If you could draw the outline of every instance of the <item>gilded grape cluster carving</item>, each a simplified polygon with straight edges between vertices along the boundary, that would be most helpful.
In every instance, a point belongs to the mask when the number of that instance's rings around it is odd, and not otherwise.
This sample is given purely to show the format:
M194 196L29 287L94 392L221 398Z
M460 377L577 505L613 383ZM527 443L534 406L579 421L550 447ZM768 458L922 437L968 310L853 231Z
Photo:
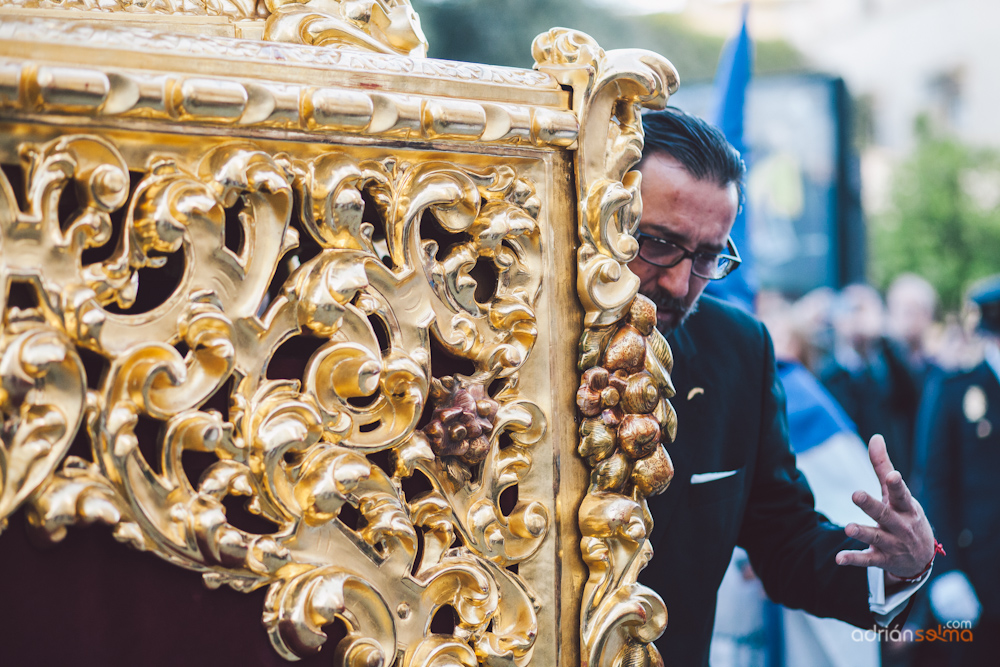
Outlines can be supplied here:
M533 595L510 567L537 551L550 520L544 503L524 497L504 515L498 497L531 467L531 448L545 434L545 415L518 387L518 376L537 336L534 307L540 288L539 201L533 184L509 165L472 169L443 161L408 163L391 156L363 160L335 150L306 160L237 140L221 144L194 162L167 153L151 155L143 172L131 171L116 144L95 135L69 135L21 148L27 209L21 211L11 182L0 177L0 282L6 299L15 284L35 295L36 305L4 303L0 363L3 445L0 449L0 520L23 505L39 533L57 543L74 523L106 522L119 540L201 573L208 585L247 590L268 586L263 620L276 651L290 660L319 650L327 638L321 626L339 617L349 634L331 651L342 664L527 664L537 628ZM244 498L247 509L275 525L269 534L243 530L227 519L226 496ZM274 367L281 348L312 340L302 373L285 379ZM476 370L472 376L432 377L432 354L466 359ZM426 623L445 604L458 614L454 634L428 634ZM198 480L189 479L182 462L185 450L216 457ZM141 419L159 423L155 461L143 455ZM179 274L175 285L155 298L144 292L168 265ZM88 434L93 460L65 454L80 428ZM424 234L431 223L462 239L445 249ZM89 380L78 350L103 359L107 369ZM402 482L419 471L431 488L408 498ZM76 211L61 215L58 203L68 190L77 198ZM475 267L488 262L497 280L481 285ZM367 455L388 450L389 471ZM346 506L358 515L356 526L340 521ZM86 261L88 248L104 249L102 260ZM433 413L423 431L416 426L423 412Z
M673 393L669 378L671 360L659 358L656 351L668 349L655 327L655 305L640 294L634 300L624 322L605 341L601 364L584 370L577 396L578 407L585 420L581 423L579 452L592 467L591 483L595 491L620 493L631 495L635 492L644 497L662 492L670 482L673 472L669 456L661 443L673 440L676 434L676 415L666 399ZM646 344L651 337L658 342Z

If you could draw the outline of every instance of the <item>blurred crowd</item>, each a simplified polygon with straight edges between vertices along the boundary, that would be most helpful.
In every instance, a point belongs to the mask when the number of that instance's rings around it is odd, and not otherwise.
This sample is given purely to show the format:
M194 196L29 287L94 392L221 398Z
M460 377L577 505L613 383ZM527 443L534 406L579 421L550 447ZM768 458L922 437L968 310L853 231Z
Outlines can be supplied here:
M737 553L721 590L712 665L896 665L900 666L993 664L1000 651L1000 487L993 480L1000 457L1000 433L991 426L1000 414L1000 276L973 285L962 314L939 316L936 290L922 277L906 273L893 280L884 297L870 285L854 284L837 291L821 287L793 301L771 291L757 294L756 313L770 330L788 402L790 442L816 497L817 508L838 524L867 519L848 500L856 488L882 495L866 461L865 445L874 434L884 435L892 461L923 506L947 555L936 560L932 577L916 597L902 633L867 639L845 623L772 607L755 584L744 555ZM747 600L758 600L757 614L734 615L732 601L746 610Z
M793 302L774 292L760 292L757 301L757 316L766 323L773 337L778 358L797 361L819 378L852 417L865 441L874 433L883 433L887 441L912 441L915 418L922 387L939 374L967 370L983 359L984 339L977 330L978 308L970 302L961 316L950 314L941 320L936 319L937 295L930 283L915 274L902 274L891 283L884 300L876 288L861 284L849 285L839 292L826 287L815 289ZM905 475L911 458L908 452L894 462Z

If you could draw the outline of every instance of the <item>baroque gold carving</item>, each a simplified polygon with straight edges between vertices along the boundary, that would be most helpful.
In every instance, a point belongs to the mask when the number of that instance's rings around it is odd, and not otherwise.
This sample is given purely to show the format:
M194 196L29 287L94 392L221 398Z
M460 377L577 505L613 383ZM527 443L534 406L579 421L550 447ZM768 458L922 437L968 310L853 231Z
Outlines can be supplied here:
M267 590L263 622L275 650L289 660L316 652L329 643L322 626L339 618L348 635L325 649L335 664L514 665L575 663L578 653L537 634L563 625L581 566L563 550L577 511L564 499L582 491L583 460L592 473L579 518L588 577L581 596L581 664L658 664L651 643L666 623L662 601L635 581L649 557L647 496L669 484L670 462L662 443L673 437L669 349L655 330L629 270L640 205L634 164L641 150L640 106L660 106L677 83L670 64L639 50L605 53L585 35L556 29L535 41L536 71L427 59L418 21L406 0L164 2L0 0L0 113L6 132L0 192L0 529L20 507L40 536L58 543L73 525L101 522L121 541L201 574L208 585ZM559 454L572 382L557 322L579 320L561 269L572 245L561 226L574 199L579 227L577 287L586 326L580 349L580 461ZM274 529L249 531L232 513L234 497ZM454 609L457 625L450 633L431 633L429 622L444 605ZM212 462L198 479L189 478L184 463L191 451ZM302 363L291 375L280 368L290 349ZM155 30L151 14L175 14Z
M265 0L269 14L264 32L265 40L351 48L419 57L426 55L427 43L420 26L419 18L407 0Z
M132 14L143 14L209 16L228 16L241 19L255 17L256 0L91 0L3 0L0 5L29 9L48 9L105 12L120 12Z
M422 58L426 53L427 43L420 26L419 18L408 0L52 0L0 0L0 7L34 10L71 10L76 12L119 13L126 17L146 15L166 15L200 17L223 17L247 23L262 22L263 40L345 48Z
M264 40L350 48L418 57L425 56L427 45L418 17L408 0L106 0L0 0L0 7L52 10L72 10L80 12L121 13L127 16L139 16L144 14L186 16L217 16L246 21L265 21Z
M579 223L581 246L578 251L578 293L586 311L585 326L591 327L609 324L620 319L637 291L639 281L626 265L637 254L638 244L631 235L636 229L641 208L639 193L640 173L628 171L640 160L642 147L641 108L661 108L680 83L676 71L666 59L651 52L635 49L617 50L607 54L588 35L567 29L556 28L537 37L532 47L536 68L553 76L563 84L574 87L573 106L581 120L581 136L576 157Z
M653 523L644 498L665 490L673 474L671 461L661 442L673 440L677 418L666 399L674 394L668 375L672 364L668 345L655 328L655 306L637 293L638 280L627 266L639 249L634 237L642 207L639 195L640 173L629 171L642 156L641 107L661 108L678 85L677 73L668 61L647 51L625 50L606 53L587 35L558 27L536 38L532 48L537 68L574 89L573 103L582 123L576 158L579 232L577 291L585 310L585 330L581 339L579 365L582 375L577 401L582 418L578 451L591 468L590 486L580 508L581 549L590 574L584 587L580 621L581 663L592 667L662 665L662 660L652 643L666 628L666 608L657 594L636 581L652 552L648 539Z
M20 313L11 312L11 324L6 327L2 338L0 364L3 382L0 392L0 408L4 417L3 445L0 450L0 530L6 522L6 517L52 474L64 456L85 412L84 378L82 365L71 343L57 330L41 322L20 320Z
M349 633L332 651L337 664L462 665L527 665L538 632L534 593L509 568L536 553L549 527L546 504L522 494L511 511L501 512L500 495L521 481L532 465L532 447L546 434L546 415L519 386L519 374L538 336L534 309L541 285L540 201L534 183L509 164L468 168L441 160L409 163L392 156L364 160L336 150L303 159L240 141L222 143L194 162L168 153L152 154L143 173L131 173L119 147L108 138L79 134L21 147L27 209L21 210L8 178L0 177L0 296L16 284L36 295L37 305L18 308L5 303L0 355L2 435L0 455L0 521L23 505L39 534L58 542L73 523L109 523L117 539L202 574L207 584L245 591L268 586L263 622L276 650L289 660L318 651L327 638L321 626L339 617ZM299 378L275 379L269 372L279 348L304 337L319 341ZM243 497L249 510L275 525L271 533L253 533L229 523L225 497ZM140 297L151 274L171 262L182 265L177 285L156 303ZM471 363L475 373L434 379L431 373L432 346ZM429 619L445 604L455 609L458 623L452 634L428 634ZM187 450L216 457L198 481L188 478L182 461ZM153 461L142 453L140 419L161 424ZM108 369L88 384L79 349L104 359ZM65 454L80 428L86 428L93 460ZM463 239L444 249L425 235L428 223ZM417 473L428 479L429 489L408 497L402 483ZM68 189L80 204L71 215L60 214L58 203ZM204 405L220 393L228 405L225 415ZM492 266L496 284L480 285L481 264ZM239 225L240 244L226 244L227 225ZM106 247L105 259L87 261L84 250ZM283 283L271 283L283 261L291 271ZM388 450L388 471L368 455ZM425 409L434 416L423 430L416 427ZM347 507L359 518L354 526L341 518ZM317 250L304 256L303 233ZM451 448L441 447L441 423Z
M541 90L558 91L559 87L552 77L537 71L498 66L407 57L401 55L336 49L320 49L296 43L287 43L152 31L128 25L104 25L2 13L0 17L0 41L59 44L116 51L168 54L180 53L202 58L215 58L238 62L248 61L261 64L279 62L346 72L403 74L450 80L454 86L463 83L486 83Z
M596 355L601 362L584 370L576 401L583 417L578 452L591 466L590 487L580 510L583 557L591 572L584 590L581 638L589 665L663 665L652 641L662 634L667 622L666 606L655 592L635 582L653 552L647 539L654 525L644 498L663 492L673 478L673 465L661 441L672 441L676 435L677 417L667 399L674 394L669 378L672 362L667 344L655 327L655 305L638 294L621 324L585 332L581 345L587 355Z
M265 128L335 134L354 133L391 139L469 141L540 146L570 146L577 140L578 124L574 113L542 106L458 100L402 93L300 83L278 83L250 76L244 77L178 74L165 71L73 64L39 64L22 58L16 43L38 41L96 46L104 42L119 49L124 44L156 52L245 59L263 64L279 60L305 65L323 64L339 69L452 78L463 81L500 81L518 85L545 83L557 90L557 85L549 77L516 70L346 51L182 35L163 35L122 27L111 31L98 26L76 25L58 21L0 16L0 51L6 39L11 45L9 57L0 59L0 108L27 114L48 113L107 120L140 119L162 124L191 123L240 129Z

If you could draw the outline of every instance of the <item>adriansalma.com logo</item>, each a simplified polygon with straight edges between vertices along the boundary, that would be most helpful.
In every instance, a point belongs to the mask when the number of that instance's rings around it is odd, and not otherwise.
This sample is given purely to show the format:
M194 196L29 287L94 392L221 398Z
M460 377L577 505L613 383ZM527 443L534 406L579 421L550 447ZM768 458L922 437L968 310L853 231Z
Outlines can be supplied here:
M852 639L857 642L874 642L878 641L899 642L972 642L973 638L972 622L968 621L954 621L931 628L914 630L905 628L895 628L891 629L876 627L868 630L856 629L852 630Z

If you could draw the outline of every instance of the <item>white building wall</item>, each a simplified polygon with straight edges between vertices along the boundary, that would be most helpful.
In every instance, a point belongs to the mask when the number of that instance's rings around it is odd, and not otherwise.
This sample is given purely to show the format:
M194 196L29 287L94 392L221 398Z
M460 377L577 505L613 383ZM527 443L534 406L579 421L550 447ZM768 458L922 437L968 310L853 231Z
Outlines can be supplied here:
M844 77L853 96L869 99L874 117L875 143L898 155L912 148L914 120L924 111L943 121L961 140L1000 147L1000 124L996 120L1000 106L1000 0L757 0L752 3L750 33L757 38L783 38L797 47L816 68ZM682 12L698 27L722 36L734 33L742 0L688 0Z

